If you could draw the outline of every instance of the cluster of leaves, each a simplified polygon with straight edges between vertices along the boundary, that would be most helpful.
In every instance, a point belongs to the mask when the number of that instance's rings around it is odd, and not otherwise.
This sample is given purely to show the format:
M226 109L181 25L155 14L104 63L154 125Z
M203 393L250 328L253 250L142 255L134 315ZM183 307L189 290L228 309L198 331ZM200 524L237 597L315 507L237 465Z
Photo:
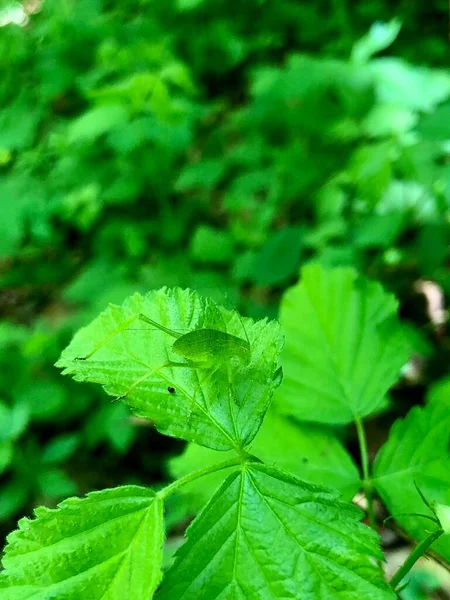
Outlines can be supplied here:
M365 490L370 507L374 493L378 493L395 519L418 542L429 537L423 519L434 520L433 550L450 561L450 490L447 483L450 464L450 408L445 383L436 389L424 408L414 407L404 420L397 421L369 472L363 420L387 408L386 396L411 353L397 314L397 302L377 284L361 278L350 268L329 269L315 263L303 268L301 280L284 295L280 313L287 339L284 349L278 323L245 319L192 292L178 288L133 295L121 306L112 305L89 325L78 332L57 363L78 381L99 382L110 396L124 399L138 417L152 420L160 432L194 442L173 463L174 473L187 476L156 492L140 486L125 486L63 501L56 510L37 508L35 520L24 519L8 538L0 584L5 600L54 597L73 599L84 593L93 598L178 598L340 598L395 599L395 587L385 583L379 564L382 559L378 536L369 526L360 524L361 511L347 502L359 488ZM169 569L163 575L164 507L169 496L180 489L201 509ZM170 332L209 332L197 340L196 354L219 356L213 335L242 336L242 329L252 351L248 361L233 360L232 352L219 364L189 362L189 350L182 364L173 360L174 346ZM338 438L335 426L351 423L357 425L362 459L362 473ZM161 327L130 328L144 314ZM285 375L268 415L271 396L280 383L279 352Z
M111 301L120 302L133 292L180 284L220 298L223 289L252 316L276 315L281 291L296 280L299 267L313 258L326 265L348 265L379 280L399 296L403 313L423 326L429 318L417 308L411 289L416 278L432 278L448 294L449 194L448 184L450 75L436 68L446 60L446 34L433 29L435 19L446 24L446 1L435 0L424 5L402 3L403 30L397 22L370 24L393 15L392 1L335 2L329 19L330 2L247 0L235 15L225 0L187 0L67 1L45 0L36 15L30 10L28 26L0 26L2 65L0 132L0 312L0 522L39 503L51 504L70 494L129 481L161 479L165 474L147 449L164 443L150 429L135 428L123 403L103 403L97 388L76 385L59 377L53 366L62 348L77 329ZM373 387L351 389L343 400L335 390L322 390L334 415L317 408L315 393L285 367L287 389L277 414L268 416L254 443L261 447L274 445L267 419L295 446L298 433L284 415L303 419L307 408L316 407L318 420L325 426L346 425L356 416L366 417L386 402L375 386L385 375L368 375ZM314 474L321 469L348 500L359 485L355 467L337 440L314 424L308 444L311 452L334 450L328 464L309 468L311 476L295 471L304 480L321 483ZM447 338L441 340L409 328L406 332L416 352L429 357L426 384L442 374ZM116 478L117 453L126 454L137 443L146 450L128 465L132 473ZM394 380L400 354L392 339L392 370L383 385L387 389ZM310 343L317 332L301 330L320 365L325 351ZM366 309L382 316L393 307L377 307L377 290ZM369 340L374 364L385 349ZM92 470L93 454L108 474L99 480L100 467ZM195 462L198 448L190 446L186 457ZM194 509L201 490L191 491ZM353 404L362 392L365 407ZM353 327L354 314L349 311L347 326ZM182 462L173 461L173 468L183 472ZM404 59L434 65L418 67ZM305 358L294 353L289 364ZM296 460L278 456L279 464ZM303 394L291 395L301 385Z
M19 259L19 267L3 276L5 286L26 280L33 284L66 283L82 266L85 278L67 293L67 300L86 303L88 294L81 282L100 280L99 271L108 272L117 286L130 280L144 286L165 284L168 247L179 257L185 282L191 284L193 264L207 268L227 267L235 281L265 286L283 285L296 274L302 255L316 255L328 262L366 267L374 249L382 267L403 262L407 252L427 276L442 266L449 234L438 220L448 205L448 157L446 117L450 95L450 77L446 72L413 66L398 58L371 58L390 45L399 33L399 23L377 24L352 48L349 58L317 57L289 51L288 22L297 24L293 42L309 50L307 35L318 37L310 23L311 11L288 0L271 8L253 0L237 19L229 17L227 3L187 2L107 4L83 1L61 12L58 3L49 0L34 18L32 29L6 28L0 42L9 67L1 92L3 106L0 142L2 158L1 197L9 199L1 225L0 254L4 259ZM34 273L35 263L51 254L55 266ZM71 241L79 244L78 253L58 253L57 248ZM434 242L432 263L425 261L424 247L431 238ZM196 36L191 33L200 20L206 35ZM190 264L180 257L187 244L190 250ZM154 268L142 273L143 262ZM408 245L400 240L411 234Z

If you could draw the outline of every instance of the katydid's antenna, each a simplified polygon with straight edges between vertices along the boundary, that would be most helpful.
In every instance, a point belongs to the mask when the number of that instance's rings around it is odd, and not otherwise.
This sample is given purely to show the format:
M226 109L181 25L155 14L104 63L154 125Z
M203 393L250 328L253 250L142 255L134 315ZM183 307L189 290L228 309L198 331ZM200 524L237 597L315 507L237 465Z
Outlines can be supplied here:
M223 287L219 285L219 289L220 289L223 296L228 302L229 306L231 306L234 313L236 313L240 322L245 335L246 340L249 346L249 348L251 348L250 343L246 329L241 315L239 310L237 310L236 306L233 306L229 298L229 296Z

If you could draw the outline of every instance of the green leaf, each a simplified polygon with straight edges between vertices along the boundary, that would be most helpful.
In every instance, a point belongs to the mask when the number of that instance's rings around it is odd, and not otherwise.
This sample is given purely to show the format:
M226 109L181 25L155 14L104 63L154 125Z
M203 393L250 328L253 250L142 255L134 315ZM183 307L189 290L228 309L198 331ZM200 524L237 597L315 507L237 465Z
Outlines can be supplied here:
M348 173L350 177L355 184L360 195L374 203L378 200L388 187L392 177L393 149L389 141L382 141L377 143L361 145L357 147L352 156L349 164Z
M358 223L353 234L354 243L360 248L387 247L394 243L404 228L406 219L402 212L390 212L392 213L381 215L374 214L368 215L364 215L364 218Z
M121 453L124 453L128 451L136 436L136 428L131 421L129 408L123 404L117 403L107 403L91 414L85 425L84 432L87 444L91 448L95 447L102 441L107 440L112 448Z
M196 8L205 2L203 1L205 0L177 0L177 4L178 10L182 12L191 10Z
M128 119L128 113L124 106L120 104L110 104L92 108L70 123L68 131L68 136L70 143L76 143L82 141L92 141L104 134L109 132L119 126L124 124Z
M250 319L241 319L235 311L229 311L189 290L163 288L143 296L135 294L121 306L112 305L88 326L79 331L56 365L64 368L64 374L72 374L77 381L90 381L102 384L108 394L116 397L125 395L125 401L138 416L151 419L161 432L220 450L227 450L249 444L258 430L270 402L274 390L280 383L280 373L277 360L282 345L279 324L265 320L254 322ZM144 323L138 317L143 314L169 329L183 334L195 329L203 328L223 331L250 342L251 359L248 365L242 365L231 358L226 364L214 364L209 368L194 368L172 350L174 338L167 333ZM168 359L188 365L179 367L168 367ZM206 345L202 349L209 357L210 348ZM175 393L168 392L168 387L174 387Z
M307 484L279 470L260 464L246 464L242 470L232 473L187 531L187 542L177 551L174 566L167 572L157 600L209 600L213 598L229 598L247 600L269 600L290 598L359 600L364 597L373 600L387 600L396 597L389 589L373 559L382 559L377 535L367 527L358 523L362 513L354 506L341 502L337 493L318 486Z
M0 220L0 260L13 255L18 251L22 239L25 234L26 228L26 219L30 211L31 203L36 199L31 199L24 189L25 185L30 184L30 179L23 177L24 181L21 183L18 177L11 176L9 177L0 177L0 204L2 207L2 217Z
M211 159L192 164L188 164L182 171L178 179L175 184L175 191L179 191L182 192L197 188L206 189L212 188L220 182L225 170L225 164L223 160L215 160Z
M314 426L310 424L295 423L271 410L266 416L260 429L249 449L251 453L261 459L265 464L274 465L297 476L308 483L331 486L341 492L346 500L351 500L359 488L360 484L359 472L351 457L331 430ZM180 478L192 472L226 459L222 452L220 456L216 451L193 444L190 444L182 455L171 460L169 464L172 475L176 478ZM183 487L183 491L190 497L192 510L196 511L204 505L230 472L225 470L210 474ZM229 452L230 458L235 454Z
M367 135L375 137L383 137L391 135L399 136L409 131L417 124L418 118L417 114L410 109L388 104L380 104L374 106L362 123L362 129Z
M234 243L232 235L225 231L220 230L204 225L199 225L191 239L190 250L191 257L196 261L204 263L226 264L232 260L234 252Z
M0 520L5 521L24 506L29 494L29 483L16 475L12 480L2 486L0 497Z
M9 442L0 442L0 475L4 473L4 472L11 463L14 454L14 450L13 445Z
M377 203L376 212L380 215L390 216L394 213L403 212L412 222L421 224L435 221L440 219L436 198L427 191L426 187L415 181L408 181L392 180L387 188Z
M444 141L450 139L450 102L447 101L430 114L425 115L420 121L417 129L422 138L434 141L439 140Z
M53 438L46 447L42 455L42 461L48 464L52 464L62 462L66 460L72 456L80 442L79 435L71 433L73 434L63 434Z
M171 111L170 96L168 88L166 84L161 80L157 79L154 83L151 95L151 105L156 115L161 119L167 118Z
M43 495L50 498L60 499L77 493L78 489L77 485L67 476L65 472L57 468L48 468L38 473L37 481L40 489Z
M440 522L441 526L444 531L446 535L450 534L450 506L442 504L437 503L434 507L435 513Z
M434 382L429 389L427 393L427 399L429 403L446 405L450 408L450 376L446 376Z
M301 420L333 424L345 424L374 413L382 407L386 393L398 378L401 367L408 361L408 350L396 315L397 303L393 296L384 292L379 284L358 277L352 268L326 269L319 265L313 264L303 268L300 283L288 290L282 300L280 318L286 334L286 345L282 355L284 377L283 384L277 394L277 406L282 412L293 415Z
M30 102L23 97L19 97L14 103L3 109L0 115L0 147L11 150L21 150L31 145L42 115L42 110L40 106L32 106Z
M425 408L419 407L413 408L404 419L399 419L392 428L388 440L381 449L374 463L373 476L374 485L390 512L402 527L415 539L422 540L427 534L424 528L423 519L415 516L395 516L405 513L422 513L432 516L432 513L423 502L417 490L416 485L431 504L435 503L450 504L450 488L449 484L450 462L449 442L450 438L450 404L442 404L438 402L431 402ZM450 538L442 537L431 546L446 559L450 561Z
M10 407L0 401L0 443L17 439L23 432L27 426L29 421L29 410L25 403L19 402L13 406Z
M447 99L450 94L450 74L445 71L432 70L424 67L413 66L400 59L394 58L381 58L372 61L368 68L373 75L377 98L379 102L423 112L430 112L441 102ZM426 94L422 93L426 89Z
M61 384L49 379L35 380L37 381L28 380L24 386L20 390L18 394L19 401L26 406L32 420L39 421L45 421L60 413L67 401L67 391Z
M394 19L387 23L376 22L372 25L369 31L366 35L356 42L352 50L351 58L353 62L360 63L365 63L375 54L389 47L396 40L401 28L401 23L398 19Z
M273 234L255 256L252 272L252 278L257 285L266 286L271 286L283 283L298 272L300 257L303 246L303 229L294 227L289 227Z
M35 510L36 520L22 519L19 523L19 529L8 536L8 542L3 559L5 571L0 574L0 593L2 600L47 600L54 598L60 600L77 600L84 598L103 600L140 600L150 597L160 583L163 539L163 524L162 503L152 490L136 486L128 486L89 494L85 499L71 498L62 502L55 511L42 507Z

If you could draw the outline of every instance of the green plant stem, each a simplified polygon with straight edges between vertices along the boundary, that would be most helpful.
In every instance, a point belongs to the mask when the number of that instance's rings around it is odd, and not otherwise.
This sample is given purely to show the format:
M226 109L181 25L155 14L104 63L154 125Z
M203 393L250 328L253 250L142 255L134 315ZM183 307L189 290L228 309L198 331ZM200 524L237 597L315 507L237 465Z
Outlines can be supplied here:
M231 459L194 472L170 484L158 492L159 497L163 499L167 498L171 494L175 492L179 488L197 479L212 473L234 466L236 466L243 463L247 457L242 456L238 456Z
M355 422L358 438L360 448L363 477L363 488L365 493L367 504L367 510L370 526L376 531L376 522L373 504L373 487L370 479L369 466L369 462L367 444L365 432L363 424L360 418L357 418Z
M430 534L416 546L403 564L393 576L389 583L393 590L395 590L399 584L421 556L423 556L426 551L436 539L437 539L444 533L442 529L438 529Z

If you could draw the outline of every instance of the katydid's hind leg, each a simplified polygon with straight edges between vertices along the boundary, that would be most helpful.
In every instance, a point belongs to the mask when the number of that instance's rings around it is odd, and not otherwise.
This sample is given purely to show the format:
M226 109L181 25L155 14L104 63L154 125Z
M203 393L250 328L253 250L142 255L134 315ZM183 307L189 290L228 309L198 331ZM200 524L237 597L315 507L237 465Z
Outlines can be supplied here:
M143 314L144 313L140 313L138 316L139 320L151 325L156 328L163 332L164 332L173 337L176 339L180 338L183 334L181 333L166 327Z
M75 360L80 361L84 361L90 358L99 350L117 335L128 329L129 324L130 325L139 318L139 315L135 315L135 316L125 322L122 327L110 334L94 347L95 348L84 356L80 357L75 357Z

